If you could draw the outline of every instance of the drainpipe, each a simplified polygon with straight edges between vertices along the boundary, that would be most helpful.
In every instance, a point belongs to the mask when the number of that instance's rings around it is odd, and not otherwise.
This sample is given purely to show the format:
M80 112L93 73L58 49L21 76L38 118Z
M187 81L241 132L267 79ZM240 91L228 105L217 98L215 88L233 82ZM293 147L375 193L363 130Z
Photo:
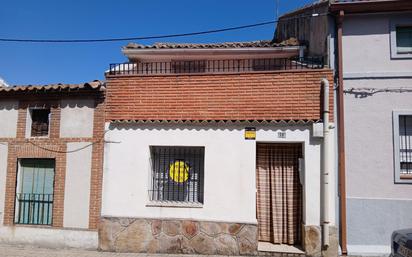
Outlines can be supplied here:
M326 248L329 246L329 226L330 222L329 217L329 174L330 170L329 159L329 147L330 143L329 128L330 130L329 121L329 81L325 78L321 80L321 84L323 88L323 141L323 156L322 160L323 174L322 173L323 179L322 183L323 189L323 218L322 229L323 247Z
M342 252L343 256L347 254L347 239L346 206L346 192L345 157L345 141L344 134L345 136L344 112L343 77L343 54L342 43L344 11L340 10L338 15L336 19L337 24L338 64L338 97L337 101L338 123L338 160L339 182L339 191L340 199L339 197L340 221L340 237Z
M304 57L305 46L300 46L299 49L299 58L301 59L305 58Z

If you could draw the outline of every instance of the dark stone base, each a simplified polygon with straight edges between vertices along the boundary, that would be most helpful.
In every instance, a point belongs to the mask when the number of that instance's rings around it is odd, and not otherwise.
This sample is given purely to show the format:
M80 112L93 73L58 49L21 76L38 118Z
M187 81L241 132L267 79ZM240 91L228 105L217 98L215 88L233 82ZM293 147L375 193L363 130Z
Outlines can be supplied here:
M222 255L257 255L257 224L252 224L228 223L224 222L212 222L185 220L168 220L136 218L122 218L102 217L99 227L99 248L104 251L148 253L187 254Z

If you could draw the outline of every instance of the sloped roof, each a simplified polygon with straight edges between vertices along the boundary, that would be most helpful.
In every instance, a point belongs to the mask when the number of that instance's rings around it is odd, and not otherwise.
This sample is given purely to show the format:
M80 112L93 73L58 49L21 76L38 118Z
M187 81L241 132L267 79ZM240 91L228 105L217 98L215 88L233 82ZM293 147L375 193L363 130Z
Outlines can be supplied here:
M401 11L412 11L412 1L408 0L336 0L333 2L331 2L330 9L333 12L342 10L346 13L366 13L378 12Z
M104 89L104 84L103 82L98 80L94 80L94 81L84 83L76 84L64 84L60 83L56 84L36 85L14 85L6 87L4 86L0 86L0 92L17 92L44 91L67 90L89 89L96 90L100 90Z
M269 40L256 41L242 42L236 42L214 43L209 43L205 44L197 43L156 43L152 45L145 45L134 43L130 43L122 48L125 50L128 49L210 49L233 48L251 48L249 47L258 48L278 47L293 46L300 46L298 39L292 38L279 43L273 42Z
M279 18L281 20L287 17L296 15L306 11L306 10L320 6L329 4L330 0L319 0L312 3L304 5L281 15Z

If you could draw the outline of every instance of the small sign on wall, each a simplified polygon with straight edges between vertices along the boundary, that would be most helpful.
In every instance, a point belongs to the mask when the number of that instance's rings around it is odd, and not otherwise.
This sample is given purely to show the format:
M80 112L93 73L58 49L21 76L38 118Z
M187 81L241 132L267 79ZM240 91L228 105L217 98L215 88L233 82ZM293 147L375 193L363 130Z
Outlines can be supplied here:
M256 128L252 127L247 127L246 129L245 127L245 132L244 137L245 135L245 140L255 140L256 138Z
M284 138L282 139L286 138L286 132L278 132L278 138Z

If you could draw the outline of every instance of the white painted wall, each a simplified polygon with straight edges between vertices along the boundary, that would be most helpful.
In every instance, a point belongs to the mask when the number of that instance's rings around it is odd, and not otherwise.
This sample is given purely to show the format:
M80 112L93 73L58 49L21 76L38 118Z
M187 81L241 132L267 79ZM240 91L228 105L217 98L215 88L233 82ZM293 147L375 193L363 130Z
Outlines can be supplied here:
M412 24L411 12L408 14L376 14L354 15L346 15L343 25L343 64L345 77L352 76L356 76L367 73L378 75L379 74L408 74L412 77L412 59L391 59L390 34L390 23L402 18L409 18Z
M0 103L0 119L1 123L0 128L0 138L12 138L16 137L17 126L18 112L18 101L9 101L1 100Z
M66 99L61 101L61 112L60 133L60 137L66 138L69 137L92 137L93 135L94 106L94 99Z
M14 226L0 226L0 243L6 244L23 245L29 245L37 247L56 248L58 249L63 248L76 248L96 250L98 245L98 232L96 231L76 230L34 227Z
M67 153L65 185L64 210L63 226L70 228L83 228L87 229L89 225L90 185L91 177L92 147L90 146L79 151ZM67 143L67 151L71 151L82 148L90 144L90 142L80 142L76 143Z
M8 147L8 144L4 142L0 142L0 227L3 223L4 208L5 198L6 183L7 169Z
M304 191L306 204L304 219L307 225L320 225L320 155L321 149L320 140L311 138L310 133L310 126L257 126L257 141L244 139L244 125L146 125L142 124L120 125L111 128L107 123L106 128L111 130L106 135L106 141L111 141L105 145L105 156L103 186L103 197L102 216L166 218L183 218L203 220L256 223L256 191L255 176L256 142L299 142L304 144L305 168L305 177L306 183ZM149 201L148 193L150 177L149 145L205 146L205 161L204 204L201 208L146 207ZM331 196L331 220L335 223L334 203L335 198ZM285 131L287 135L285 140L277 137L279 131ZM331 177L331 183L336 180Z

